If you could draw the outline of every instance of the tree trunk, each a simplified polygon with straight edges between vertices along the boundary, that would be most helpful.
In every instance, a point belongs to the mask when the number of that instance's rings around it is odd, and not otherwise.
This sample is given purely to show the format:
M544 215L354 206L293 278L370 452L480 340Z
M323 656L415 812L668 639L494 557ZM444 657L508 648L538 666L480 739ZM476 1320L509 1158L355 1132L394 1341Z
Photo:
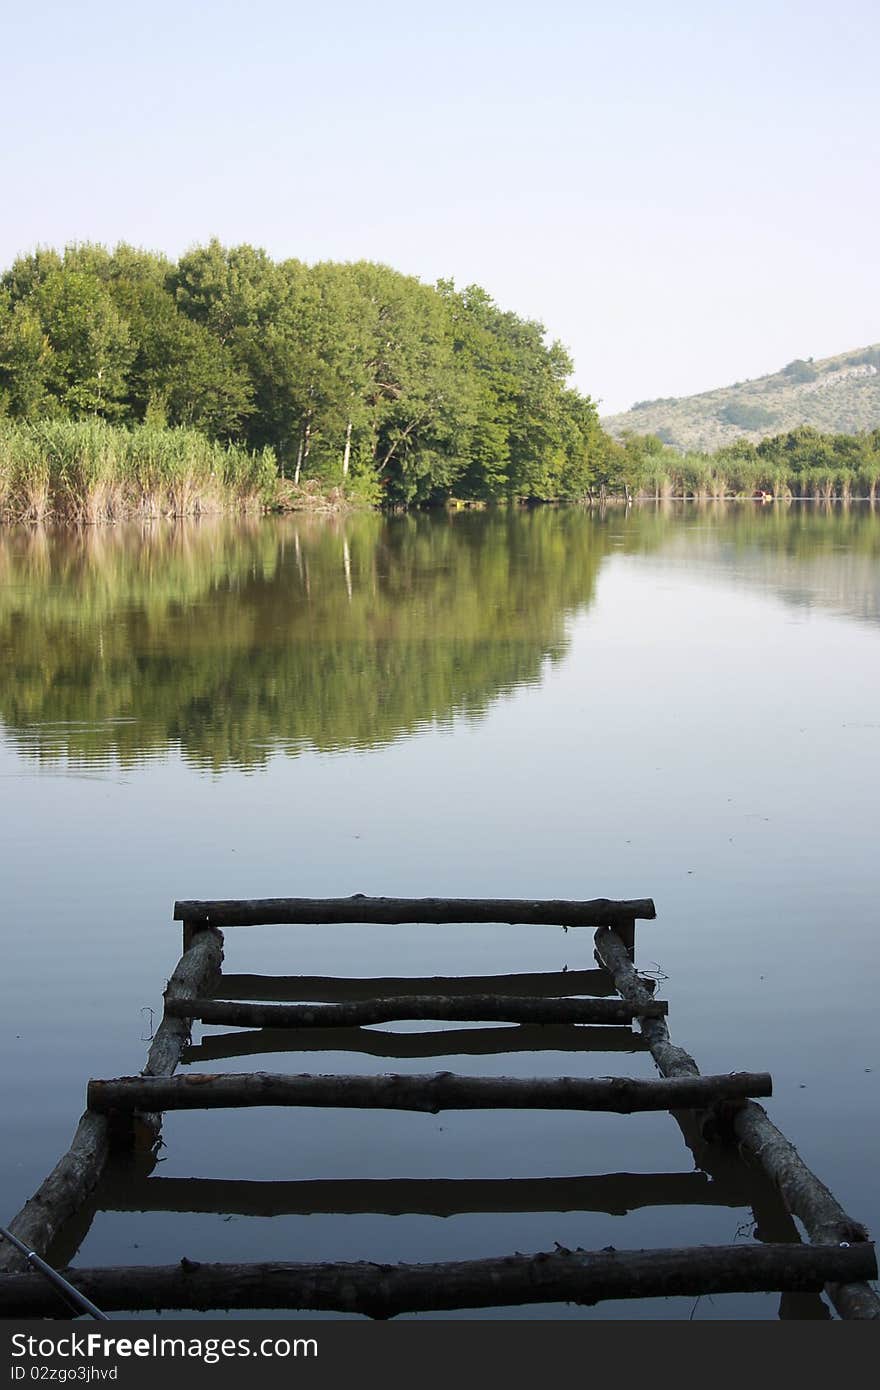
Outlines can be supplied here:
M180 901L174 904L174 919L219 927L239 925L350 923L499 923L589 927L612 926L635 919L650 920L657 916L652 899L619 901L600 899L583 902L566 900L416 899L376 898L355 895L349 898Z
M301 475L308 458L310 447L311 425L312 415L310 410L306 417L299 443L294 479L295 486L299 486Z
M497 1108L594 1110L625 1114L645 1111L704 1109L722 1100L741 1100L748 1096L766 1096L772 1093L771 1079L767 1073L733 1073L721 1076L646 1080L627 1078L494 1078L459 1076L447 1072L425 1075L346 1076L288 1075L259 1072L210 1075L200 1073L168 1078L144 1076L89 1081L88 1104L93 1111L121 1112L254 1107L274 1105L411 1110L433 1114L446 1109L490 1109Z
M763 1108L749 1101L734 1110L729 1121L742 1153L753 1159L777 1188L791 1213L803 1222L810 1240L822 1245L830 1241L861 1243L866 1241L866 1230L847 1215L827 1188L805 1164L795 1148L772 1123ZM595 937L597 958L610 972L621 996L633 1003L644 1002L645 994L620 939L610 929L599 929ZM700 1074L693 1057L671 1043L665 1020L645 1019L638 1025L663 1076L696 1076ZM880 1318L880 1296L865 1283L829 1283L825 1290L842 1318Z
M872 1246L738 1245L634 1251L556 1251L469 1261L417 1265L345 1264L206 1264L183 1258L177 1266L67 1270L66 1274L87 1297L107 1311L171 1308L192 1310L286 1308L355 1313L383 1319L407 1312L571 1302L588 1306L607 1299L710 1295L717 1293L817 1289L828 1279L853 1280L874 1277L877 1268ZM0 1311L5 1318L60 1315L63 1307L56 1292L33 1274L0 1277Z
M593 999L473 996L402 996L324 1005L238 1002L221 999L167 999L166 1012L176 1017L235 1027L277 1028L360 1027L401 1020L435 1020L465 1022L508 1022L546 1024L628 1024L637 1016L661 1017L667 1012L667 1002L654 1000L637 1006L614 998Z
M13 1234L43 1257L64 1223L76 1212L98 1181L109 1153L110 1131L107 1117L88 1110L81 1119L70 1147L34 1195L9 1224ZM181 1000L189 991L194 997L213 986L222 960L222 938L219 932L202 930L196 935L191 945L181 958L167 987L166 997ZM160 1076L170 1076L176 1068L184 1044L190 1033L186 1019L164 1019L157 1031L148 1055L145 1073L155 1080ZM0 1271L19 1267L22 1257L7 1243L0 1245Z

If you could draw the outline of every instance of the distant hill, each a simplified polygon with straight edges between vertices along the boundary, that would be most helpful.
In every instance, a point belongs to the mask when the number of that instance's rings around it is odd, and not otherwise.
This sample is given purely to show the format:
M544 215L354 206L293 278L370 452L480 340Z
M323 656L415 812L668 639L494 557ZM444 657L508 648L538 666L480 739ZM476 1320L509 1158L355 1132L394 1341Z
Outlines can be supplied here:
M638 401L629 411L602 419L602 424L609 433L618 438L625 432L658 435L663 442L681 449L711 452L742 437L755 442L806 424L826 433L853 433L880 427L880 345L874 345L820 360L795 360L774 374L688 397Z

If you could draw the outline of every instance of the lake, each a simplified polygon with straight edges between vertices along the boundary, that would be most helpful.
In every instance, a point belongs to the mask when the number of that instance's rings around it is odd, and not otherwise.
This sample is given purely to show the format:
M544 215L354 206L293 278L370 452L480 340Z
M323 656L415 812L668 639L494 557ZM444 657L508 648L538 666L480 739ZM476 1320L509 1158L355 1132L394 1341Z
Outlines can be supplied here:
M768 1112L853 1216L880 1230L877 844L880 755L880 516L871 508L740 504L399 516L308 517L0 534L0 792L3 804L0 1219L8 1221L69 1145L89 1078L138 1072L180 944L175 898L366 895L655 898L658 920L637 927L637 960L670 1002L670 1031L707 1072L770 1070L775 1084ZM174 1187L179 1211L131 1211L131 1173L111 1175L75 1261L82 1265L264 1259L460 1260L528 1250L724 1243L752 1238L749 1201L666 1176L691 1174L695 1162L670 1116L452 1112L431 1116L390 1112L258 1111L169 1114L154 1178L223 1180L239 1187ZM415 976L590 968L592 932L533 927L341 927L229 929L225 968L237 972ZM653 1075L650 1057L618 1036L615 1049L496 1053L465 1043L430 1062L392 1034L425 1034L428 1024L376 1028L371 1052L287 1052L223 1059L225 1029L195 1026L193 1066L202 1070L449 1071L490 1075ZM517 1187L511 1210L446 1210L442 1187L421 1186L418 1210L371 1201L357 1179L561 1179L605 1176L603 1211L529 1209L569 1200L576 1186ZM497 1317L777 1318L778 1294L499 1311ZM266 1183L339 1179L334 1201L310 1206L299 1189L270 1221ZM788 1308L815 1317L817 1299Z

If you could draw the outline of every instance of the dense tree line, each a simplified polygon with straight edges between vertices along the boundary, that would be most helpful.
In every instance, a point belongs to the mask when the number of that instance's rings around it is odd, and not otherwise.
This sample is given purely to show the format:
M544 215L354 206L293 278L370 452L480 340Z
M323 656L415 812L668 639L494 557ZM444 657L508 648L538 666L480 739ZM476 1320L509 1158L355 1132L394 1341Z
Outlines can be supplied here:
M189 426L218 441L273 451L285 476L344 485L368 500L396 504L503 497L570 498L586 495L601 479L608 444L591 401L566 385L573 364L559 343L547 344L542 325L501 310L479 286L458 290L450 280L431 286L379 264L278 262L247 244L228 249L214 241L191 250L177 262L128 246L78 245L21 256L0 279L0 413L21 421L97 417L118 425Z

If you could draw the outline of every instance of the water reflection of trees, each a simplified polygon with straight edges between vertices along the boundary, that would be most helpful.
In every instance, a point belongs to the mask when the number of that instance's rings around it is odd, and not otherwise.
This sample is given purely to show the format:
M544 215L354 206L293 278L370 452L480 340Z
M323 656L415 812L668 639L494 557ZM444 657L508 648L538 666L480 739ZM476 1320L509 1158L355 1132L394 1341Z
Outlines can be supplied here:
M476 717L499 695L539 679L544 661L558 662L566 648L566 618L591 602L598 570L609 553L646 554L679 568L731 576L795 602L880 621L880 518L872 508L708 504L587 513L576 509L381 518L377 515L95 529L77 533L9 532L0 534L0 716L17 747L44 759L99 760L113 755L128 764L179 745L188 759L203 767L258 766L275 750L367 748L458 714Z
M597 569L609 543L607 530L586 526L578 512L543 511L499 516L304 519L61 533L17 532L0 537L0 714L18 747L44 758L102 759L112 754L129 763L177 744L200 766L259 765L275 749L371 747L453 714L479 715L497 695L538 678L544 660L557 661L565 649L565 616L590 601Z
M642 525L642 549L657 551L657 561L682 570L714 572L719 578L736 580L776 596L797 607L821 609L880 624L880 512L870 503L782 503L766 506L744 503L715 502L700 506L673 504L654 512L653 541L649 540L649 528Z

